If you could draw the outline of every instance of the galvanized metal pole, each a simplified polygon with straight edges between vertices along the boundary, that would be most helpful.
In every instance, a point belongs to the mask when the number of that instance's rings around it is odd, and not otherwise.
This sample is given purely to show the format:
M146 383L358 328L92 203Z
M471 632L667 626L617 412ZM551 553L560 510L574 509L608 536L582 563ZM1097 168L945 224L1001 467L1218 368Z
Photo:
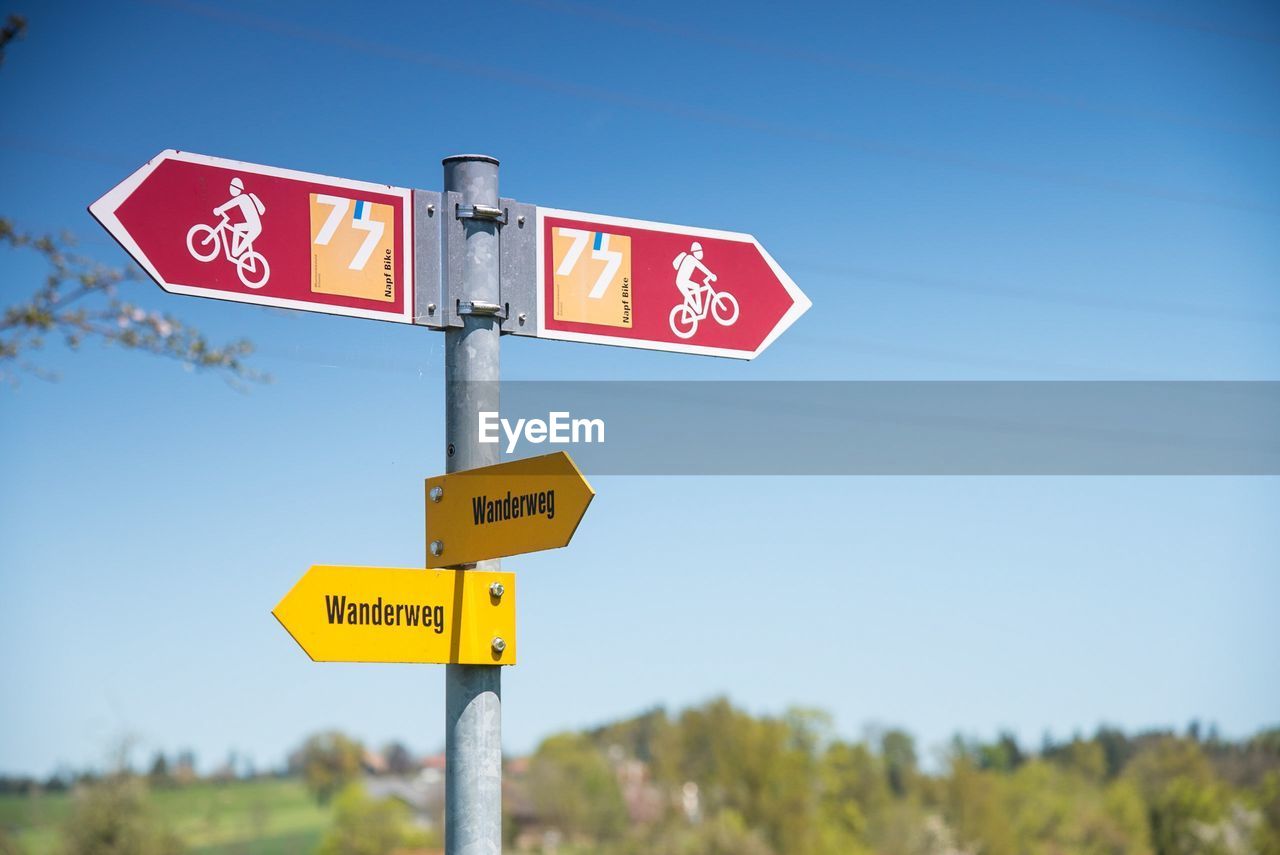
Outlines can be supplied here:
M464 214L465 248L460 282L447 284L446 299L460 301L463 327L446 329L445 348L447 473L498 463L498 445L479 443L478 412L498 410L499 351L500 329L496 313L499 300L499 224L494 218L499 206L497 159L481 155L460 155L444 159L444 189L461 194L459 209L442 211L446 218ZM481 665L447 665L446 674L445 855L488 855L501 852L501 791L502 775L500 666ZM501 562L495 560L478 563L476 569L497 570Z

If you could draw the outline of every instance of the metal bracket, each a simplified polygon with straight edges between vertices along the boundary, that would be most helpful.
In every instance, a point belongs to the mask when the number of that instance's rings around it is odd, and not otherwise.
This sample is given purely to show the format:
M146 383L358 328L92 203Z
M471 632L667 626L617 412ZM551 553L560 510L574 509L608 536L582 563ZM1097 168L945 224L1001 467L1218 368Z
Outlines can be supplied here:
M413 190L414 254L414 288L413 323L436 329L443 329L443 308L445 304L443 293L441 238L442 221L447 219L441 213L441 194L433 191Z
M415 271L414 323L438 330L462 327L464 315L483 315L497 318L503 334L536 336L539 310L536 289L536 206L502 198L499 206L462 206L460 193L415 190L413 194ZM465 249L467 219L498 223L500 263L500 303L460 302L448 292L449 284L460 282Z
M457 313L457 297L448 291L451 283L456 286L461 280L463 263L465 256L466 228L464 220L454 216L441 216L441 266L442 300L440 304L441 328L461 328L463 324L462 319ZM442 210L456 212L461 206L461 193L450 191L442 194Z
M501 301L506 309L505 320L500 324L503 334L537 336L539 312L536 269L537 229L536 206L504 198L500 202L509 219L507 226L500 231L500 287Z
M456 208L456 218L461 219L477 219L495 222L501 225L507 225L507 214L505 208L483 205L464 205L458 204Z

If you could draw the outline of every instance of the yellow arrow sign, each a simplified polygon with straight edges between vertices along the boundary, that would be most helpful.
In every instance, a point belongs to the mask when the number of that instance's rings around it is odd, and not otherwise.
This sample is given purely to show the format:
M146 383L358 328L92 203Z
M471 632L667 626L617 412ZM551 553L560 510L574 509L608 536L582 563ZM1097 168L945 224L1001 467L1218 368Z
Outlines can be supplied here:
M311 567L274 609L272 613L313 661L486 664L512 665L516 662L515 615L515 578L513 573L315 565Z
M569 542L595 493L567 454L560 452L426 479L427 566L434 568L452 566L565 546Z

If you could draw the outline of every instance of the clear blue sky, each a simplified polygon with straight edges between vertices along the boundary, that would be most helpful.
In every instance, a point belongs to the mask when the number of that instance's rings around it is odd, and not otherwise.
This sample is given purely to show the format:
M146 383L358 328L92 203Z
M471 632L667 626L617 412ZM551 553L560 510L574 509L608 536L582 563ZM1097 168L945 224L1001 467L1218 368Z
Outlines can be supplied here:
M622 11L502 0L464 24L465 3L339 4L25 3L31 31L0 67L0 213L31 229L74 229L88 252L114 264L124 260L84 207L164 147L368 180L439 189L441 157L472 150L501 157L503 195L552 206L755 233L812 299L815 307L753 364L528 340L503 342L505 377L613 379L1280 379L1280 15L1270 2L781 3L634 3ZM724 694L755 712L822 706L851 738L869 721L904 725L929 749L957 730L987 737L1008 726L1030 742L1110 722L1133 728L1215 721L1232 736L1280 721L1280 486L1275 478L613 478L595 479L598 496L570 549L506 562L520 577L520 665L504 672L505 746L523 753L551 732ZM335 725L374 743L397 737L424 751L443 744L443 668L312 664L268 614L310 563L420 564L422 479L442 468L442 338L424 329L181 298L142 284L135 299L178 314L218 338L251 337L275 383L244 394L168 362L91 345L76 356L52 346L40 358L63 379L0 389L0 770L34 772L100 762L122 733L139 737L142 751L194 747L206 768L234 749L268 766L309 731ZM6 303L34 286L40 266L7 251L0 256Z

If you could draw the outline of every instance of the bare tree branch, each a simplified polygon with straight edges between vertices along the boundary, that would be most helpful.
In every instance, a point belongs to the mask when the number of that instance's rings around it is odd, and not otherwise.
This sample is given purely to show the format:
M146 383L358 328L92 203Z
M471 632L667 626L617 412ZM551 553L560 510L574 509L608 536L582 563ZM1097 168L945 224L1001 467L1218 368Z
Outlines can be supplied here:
M217 347L196 329L188 326L169 314L147 310L117 296L121 284L146 280L136 267L112 268L72 251L75 242L71 236L34 235L16 230L12 222L0 216L0 245L36 252L49 264L49 273L33 294L5 308L0 316L0 379L16 383L18 370L45 379L57 378L31 361L31 352L41 348L49 336L57 337L74 350L90 338L179 360L192 369L221 371L233 385L240 381L267 382L269 377L248 367L244 361L253 351L253 345L243 338Z
M24 16L17 14L10 14L5 23L0 29L0 64L3 63L6 48L9 43L25 35L27 22Z

